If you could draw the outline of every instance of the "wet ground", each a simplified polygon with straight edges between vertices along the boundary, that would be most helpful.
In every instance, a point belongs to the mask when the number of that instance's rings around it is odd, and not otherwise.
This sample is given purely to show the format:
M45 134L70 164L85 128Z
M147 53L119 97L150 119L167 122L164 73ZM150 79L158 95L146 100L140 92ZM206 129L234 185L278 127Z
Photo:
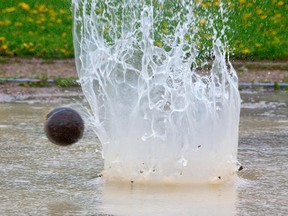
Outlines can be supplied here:
M168 185L146 187L135 184L111 184L104 183L96 176L102 171L103 163L99 150L100 144L92 131L88 130L80 142L68 148L56 146L48 142L43 131L43 123L47 112L54 107L79 101L79 98L69 98L53 100L49 97L49 103L44 103L45 99L14 100L14 103L0 103L0 215L154 215L251 215L286 215L288 211L287 203L288 197L288 170L287 166L288 150L288 92L269 92L242 92L242 104L238 158L245 168L239 174L239 179L233 185L209 185L185 186L179 187Z

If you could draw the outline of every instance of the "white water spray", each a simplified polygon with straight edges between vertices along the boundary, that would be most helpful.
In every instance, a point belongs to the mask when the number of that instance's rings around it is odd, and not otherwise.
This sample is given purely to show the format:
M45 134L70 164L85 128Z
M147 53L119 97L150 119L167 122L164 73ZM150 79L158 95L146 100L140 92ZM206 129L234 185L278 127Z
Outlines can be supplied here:
M239 124L240 100L237 75L227 58L224 45L225 39L225 6L221 3L213 7L210 13L200 1L149 0L73 0L74 20L74 42L77 68L82 88L92 110L94 127L103 147L104 165L103 176L113 180L147 181L208 182L218 181L235 173L237 165L238 129Z

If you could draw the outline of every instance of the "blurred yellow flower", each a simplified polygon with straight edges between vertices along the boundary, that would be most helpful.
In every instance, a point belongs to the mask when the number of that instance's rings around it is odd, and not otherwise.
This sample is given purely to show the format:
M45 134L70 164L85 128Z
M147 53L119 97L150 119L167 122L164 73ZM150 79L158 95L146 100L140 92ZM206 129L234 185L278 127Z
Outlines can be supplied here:
M66 53L66 49L61 48L60 51L61 52L65 54Z
M213 1L213 6L217 7L221 4L220 3L219 1L215 1L214 3Z
M241 4L243 4L247 1L245 0L239 0L240 5Z
M263 13L263 10L261 9L256 9L256 14L260 15L261 14Z
M57 19L56 22L56 23L61 24L62 22L62 20L61 19Z
M38 7L38 11L44 13L42 12L47 12L48 10L45 5L39 5Z
M7 39L5 37L0 37L0 43L2 43Z
M283 16L279 13L277 13L275 16L276 19L279 19Z
M29 11L27 10L30 10L30 6L27 4L23 2L20 2L18 5L21 9Z
M23 47L27 49L30 47L29 44L25 43L23 43Z
M165 34L169 32L170 31L166 28L164 28L160 31L163 31L161 32Z
M1 11L4 13L10 13L15 11L17 9L15 7L12 7L4 9Z
M157 41L156 43L155 41L155 46L159 47L163 47L163 43L159 41Z
M284 4L284 2L282 1L280 1L276 4L279 6L283 6Z
M35 21L30 17L28 17L27 20L29 23L33 23Z
M201 19L199 22L199 24L203 25L206 24L206 20L205 19Z
M62 9L61 9L60 8L59 13L62 15L66 13L66 11Z
M23 24L19 22L17 22L13 25L16 27L20 27L24 25Z
M4 25L7 26L11 25L11 21L7 19L4 20Z
M247 48L246 48L242 50L242 53L247 54L251 53L251 51Z
M250 13L245 13L243 16L244 19L248 19L252 17L252 14Z
M255 46L259 48L262 47L262 44L258 43L256 43Z
M7 50L8 46L9 45L3 44L0 49L1 50L5 50L3 51Z

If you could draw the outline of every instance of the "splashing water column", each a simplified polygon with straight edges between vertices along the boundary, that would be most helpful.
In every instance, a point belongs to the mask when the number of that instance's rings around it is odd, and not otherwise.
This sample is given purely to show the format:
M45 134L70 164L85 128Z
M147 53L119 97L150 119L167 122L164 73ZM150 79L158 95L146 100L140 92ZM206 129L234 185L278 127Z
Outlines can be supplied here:
M225 47L225 22L224 25L225 6L221 4L217 10L217 16L211 12L195 13L201 5L193 1L155 1L73 0L74 22L74 43L77 69L84 94L91 108L93 126L101 142L104 160L104 177L111 180L177 182L215 182L233 175L237 169L238 128L239 124L240 100L237 75L227 58ZM200 43L203 39L203 30L205 35L210 34L210 46L201 47ZM206 27L199 26L199 21L204 19L208 21ZM222 22L222 26L218 29L213 25L217 22ZM171 4L175 10L171 13Z

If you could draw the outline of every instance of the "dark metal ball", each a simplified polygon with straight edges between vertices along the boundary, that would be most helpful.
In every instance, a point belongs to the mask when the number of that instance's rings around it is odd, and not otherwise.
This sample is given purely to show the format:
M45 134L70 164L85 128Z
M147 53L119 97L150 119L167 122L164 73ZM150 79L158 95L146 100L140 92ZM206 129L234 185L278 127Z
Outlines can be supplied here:
M45 128L45 132L48 139L53 143L57 145L64 146L72 145L82 138L84 130L84 122L81 116L80 116L78 112L71 108L67 107L58 107L49 112L46 117Z

